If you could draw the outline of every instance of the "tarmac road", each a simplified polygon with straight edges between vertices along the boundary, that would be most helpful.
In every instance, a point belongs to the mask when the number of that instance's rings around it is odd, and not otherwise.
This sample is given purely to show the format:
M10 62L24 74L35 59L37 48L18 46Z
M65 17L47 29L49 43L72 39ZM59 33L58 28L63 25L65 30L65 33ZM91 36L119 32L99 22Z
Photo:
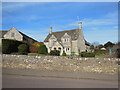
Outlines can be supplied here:
M105 80L94 80L82 79L78 79L62 78L53 78L43 77L27 76L11 75L3 75L3 79L2 77L3 80L2 85L3 83L3 88L118 88L118 84L117 81Z

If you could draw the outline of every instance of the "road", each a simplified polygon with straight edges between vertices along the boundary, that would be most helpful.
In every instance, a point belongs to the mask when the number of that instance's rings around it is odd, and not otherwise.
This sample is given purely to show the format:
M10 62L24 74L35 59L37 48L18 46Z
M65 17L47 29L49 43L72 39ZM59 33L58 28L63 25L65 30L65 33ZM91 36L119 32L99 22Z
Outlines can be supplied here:
M3 88L116 88L118 87L117 83L118 85L117 81L101 80L96 80L80 79L76 79L62 78L58 78L38 77L26 76L10 75L3 75Z

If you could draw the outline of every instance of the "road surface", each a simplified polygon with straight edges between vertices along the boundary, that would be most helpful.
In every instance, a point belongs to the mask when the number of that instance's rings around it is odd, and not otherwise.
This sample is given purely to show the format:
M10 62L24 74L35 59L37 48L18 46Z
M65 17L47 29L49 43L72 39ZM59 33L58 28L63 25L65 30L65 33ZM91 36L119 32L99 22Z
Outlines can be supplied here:
M96 80L80 79L76 79L62 78L58 78L38 77L27 76L11 75L3 75L3 88L117 88L118 86L118 85L117 81L103 80Z

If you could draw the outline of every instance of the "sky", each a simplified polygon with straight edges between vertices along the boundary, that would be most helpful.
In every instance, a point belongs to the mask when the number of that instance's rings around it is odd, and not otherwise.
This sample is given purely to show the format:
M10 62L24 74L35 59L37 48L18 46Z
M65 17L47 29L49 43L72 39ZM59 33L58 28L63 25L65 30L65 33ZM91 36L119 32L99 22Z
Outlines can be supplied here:
M109 41L116 43L118 40L118 3L116 2L3 2L2 5L2 30L10 30L11 27L15 27L16 28L20 31L33 38L39 41L40 42L44 41L45 37L49 34L49 29L51 25L53 28L53 32L60 31L75 29L79 28L78 27L78 21L80 21L84 24L82 24L83 29L82 30L84 34L85 39L89 42L91 43L95 42L99 42L100 44L104 44ZM79 20L78 20L77 16L79 16Z

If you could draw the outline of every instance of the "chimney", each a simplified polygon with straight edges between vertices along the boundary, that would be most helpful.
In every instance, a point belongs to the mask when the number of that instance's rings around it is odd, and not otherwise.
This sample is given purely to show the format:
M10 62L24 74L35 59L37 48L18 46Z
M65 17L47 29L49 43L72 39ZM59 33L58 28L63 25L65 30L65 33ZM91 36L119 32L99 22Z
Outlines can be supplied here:
M52 25L50 28L50 35L52 32Z
M78 22L79 29L82 29L82 22Z

